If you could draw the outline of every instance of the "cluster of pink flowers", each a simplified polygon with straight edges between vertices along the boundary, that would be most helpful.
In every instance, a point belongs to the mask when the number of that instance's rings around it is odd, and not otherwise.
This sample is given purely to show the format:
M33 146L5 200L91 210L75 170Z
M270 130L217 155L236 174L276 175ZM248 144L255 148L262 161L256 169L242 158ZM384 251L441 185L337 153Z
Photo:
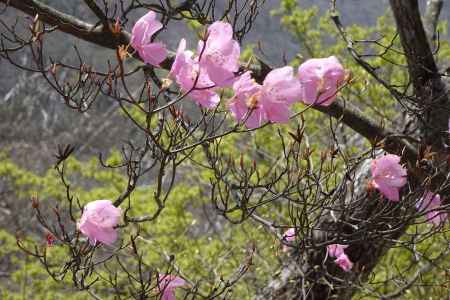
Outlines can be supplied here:
M258 127L268 121L275 123L285 123L289 121L290 113L290 107L293 103L301 101L309 105L330 105L336 98L338 90L345 81L346 72L335 56L308 60L300 66L296 76L293 68L288 66L272 70L266 77L262 85L255 82L249 71L239 75L239 65L240 47L238 42L233 39L233 28L228 22L217 21L209 26L205 39L198 42L196 53L186 49L186 40L181 39L169 76L176 81L183 93L199 105L208 109L215 108L220 102L220 97L217 88L232 88L235 95L227 105L236 120L243 123L249 128ZM151 42L152 36L164 26L157 20L155 13L151 11L136 22L132 32L131 44L145 62L157 67L167 56L166 47L161 43Z
M349 246L347 245L336 244L332 244L327 246L327 251L329 256L332 257L336 258L335 262L343 271L347 272L351 270L353 266L353 264L346 254L345 255L344 250Z
M236 120L250 128L256 128L268 121L275 123L288 123L291 114L290 105L300 101L306 104L328 106L336 99L339 90L345 80L346 72L336 57L309 59L300 66L296 75L292 67L288 66L275 69L268 73L261 85L253 79L250 71L239 73L240 45L233 38L233 30L231 25L225 22L218 21L209 26L205 39L198 42L196 53L186 49L186 40L182 39L179 44L174 62L169 73L170 77L176 81L183 93L199 105L206 108L214 108L220 103L219 88L233 88L234 95L227 105ZM118 239L116 230L121 214L121 209L116 207L108 200L97 200L86 205L77 226L81 233L86 236L92 244L99 242L110 245ZM167 58L166 46L160 42L153 42L152 37L164 26L156 18L156 14L152 10L136 22L132 30L131 45L137 52L144 62L157 67ZM400 163L400 156L389 154L372 161L371 166L372 179L370 183L372 187L377 189L389 200L397 202L400 198L399 191L407 182L407 171ZM447 218L447 214L436 210L441 204L440 195L427 191L418 204L417 209L421 212L425 212L428 221L436 225L442 224ZM158 286L164 300L175 300L174 289L187 283L177 276L167 275L159 275ZM344 252L348 245L334 244L327 246L328 256L336 258L335 263L346 272L350 271L353 264ZM294 228L290 228L283 234L283 240L290 242L294 241L296 233ZM283 251L288 251L288 247L284 244ZM49 245L54 242L49 240Z

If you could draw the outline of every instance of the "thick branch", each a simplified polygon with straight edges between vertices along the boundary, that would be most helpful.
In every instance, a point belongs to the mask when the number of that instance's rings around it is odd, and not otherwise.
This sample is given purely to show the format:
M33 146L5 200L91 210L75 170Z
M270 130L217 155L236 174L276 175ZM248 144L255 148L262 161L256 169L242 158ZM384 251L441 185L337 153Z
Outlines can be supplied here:
M422 22L417 0L390 0L391 5L397 25L397 29L401 39L402 45L404 49L412 81L417 95L421 95L425 93L424 89L428 86L431 79L436 78L438 70L431 50L427 38Z
M98 19L106 25L107 23L107 17L101 9L96 3L95 0L84 0L85 3L90 9L97 17Z
M118 34L113 34L109 29L102 26L95 26L89 23L83 21L71 15L66 14L47 5L39 1L33 0L0 0L0 3L4 3L8 6L13 7L29 15L34 16L38 14L41 21L52 26L57 26L59 30L66 33L86 41L111 49L116 49L118 45L128 44L130 39L130 34L124 31Z
M435 41L437 37L436 32L439 18L443 5L443 0L428 0L426 12L424 18L424 22L425 30L431 42Z
M445 149L445 139L443 139L443 133L447 131L450 112L448 108L449 102L445 86L441 80L427 37L421 18L417 0L390 0L390 2L397 26L397 28L408 65L409 76L414 88L414 95L418 104L422 109L423 113L420 117L420 125L423 142L428 145L433 145L435 150L442 151ZM431 15L439 16L438 10Z

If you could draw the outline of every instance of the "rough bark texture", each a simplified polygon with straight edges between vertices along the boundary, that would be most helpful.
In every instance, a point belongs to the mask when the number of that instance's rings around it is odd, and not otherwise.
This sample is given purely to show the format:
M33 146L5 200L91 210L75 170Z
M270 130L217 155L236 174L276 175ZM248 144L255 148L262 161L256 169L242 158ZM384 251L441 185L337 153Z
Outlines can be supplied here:
M398 0L390 0L390 2L397 26L398 31L408 64L410 79L413 85L415 102L422 114L419 119L419 123L424 144L429 145L433 145L436 151L444 149L445 142L442 133L448 130L448 122L450 115L448 97L446 88L441 79L421 18L419 8L418 1ZM435 1L429 1L429 5L436 5ZM438 21L431 19L433 23ZM433 28L433 24L427 26Z

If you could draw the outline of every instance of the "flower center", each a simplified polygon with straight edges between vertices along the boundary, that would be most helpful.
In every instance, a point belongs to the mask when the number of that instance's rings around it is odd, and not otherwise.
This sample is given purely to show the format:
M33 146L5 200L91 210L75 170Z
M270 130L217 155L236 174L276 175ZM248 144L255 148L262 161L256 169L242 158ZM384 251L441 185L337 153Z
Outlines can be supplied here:
M250 97L247 99L246 104L248 108L253 109L257 108L257 106L259 101L258 96L259 96L257 92L256 94L254 94Z

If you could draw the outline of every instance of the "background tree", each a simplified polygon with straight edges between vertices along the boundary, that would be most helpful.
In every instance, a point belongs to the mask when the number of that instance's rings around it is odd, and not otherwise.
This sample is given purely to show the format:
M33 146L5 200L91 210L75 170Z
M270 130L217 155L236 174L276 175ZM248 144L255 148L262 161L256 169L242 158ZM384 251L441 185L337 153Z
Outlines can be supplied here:
M82 116L73 131L94 142L102 136L121 135L126 142L110 145L113 149L95 159L79 162L74 156L82 157L85 147L71 147L57 131L47 134L55 139L55 147L44 151L57 154L54 169L35 175L3 156L1 169L4 198L32 198L36 220L31 231L18 233L17 244L28 256L26 261L18 260L16 278L8 276L10 291L3 292L5 298L32 295L35 291L44 298L73 287L84 292L70 297L117 298L144 299L161 296L157 274L175 274L189 283L175 293L186 298L336 299L408 297L422 300L426 294L438 299L447 293L448 256L447 225L428 224L426 212L417 208L429 190L444 200L434 210L441 213L448 211L448 133L449 107L446 83L449 46L440 36L446 28L437 22L443 1L428 1L423 25L418 1L390 0L391 11L372 28L343 25L336 2L331 0L329 13L320 18L316 9L301 9L295 1L284 0L275 14L281 15L283 24L299 42L302 51L290 64L297 66L308 58L336 55L353 74L331 106L297 105L289 125L266 124L255 130L249 130L232 120L226 104L232 93L227 88L221 91L222 100L216 109L205 109L188 100L189 95L164 81L173 62L173 54L157 68L139 62L139 55L130 46L130 30L136 19L152 9L163 23L162 34L178 21L185 21L203 39L206 26L217 20L225 20L233 25L234 38L242 42L265 5L264 1L153 1L81 1L76 8L62 7L58 4L29 0L0 0L3 4L1 59L37 77L42 76L52 88L42 94L63 99L66 105ZM112 246L98 244L92 247L75 227L84 205L96 199L110 199L125 212L119 225L120 241ZM386 152L399 155L408 170L408 184L402 189L400 203L390 202L370 186L370 162ZM55 40L49 40L60 32L113 51L93 67L88 56L79 51L77 41L71 56L54 59ZM246 50L241 57L241 71L252 70L254 78L261 83L273 66ZM349 245L344 251L354 264L350 272L341 271L326 249L331 244ZM20 288L13 284L20 276L27 278L30 269L38 277L47 272L58 284L47 281L28 289L26 279ZM11 245L11 235L5 231L2 236L7 264L22 256ZM42 110L43 124L66 122ZM282 238L287 228L295 228L295 239ZM6 209L13 220L20 203ZM83 16L89 12L96 20L89 24ZM10 110L1 111L13 123ZM10 93L9 99L18 98L20 94Z

